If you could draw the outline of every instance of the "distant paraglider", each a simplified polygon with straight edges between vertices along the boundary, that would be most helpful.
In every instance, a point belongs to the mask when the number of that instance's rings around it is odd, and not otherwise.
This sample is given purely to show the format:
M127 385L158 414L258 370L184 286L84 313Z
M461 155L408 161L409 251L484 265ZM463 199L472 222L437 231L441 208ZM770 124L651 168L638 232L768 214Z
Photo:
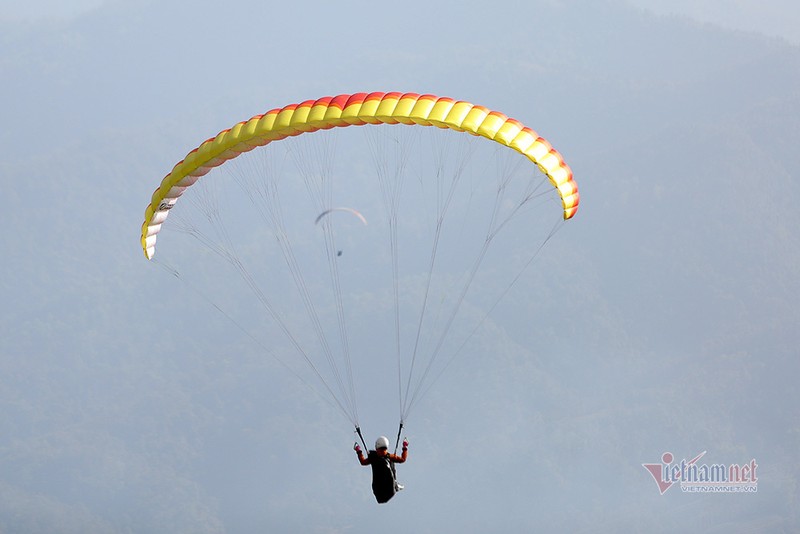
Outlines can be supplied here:
M319 224L325 217L332 213L336 211L340 211L350 213L355 216L365 225L367 225L367 221L365 217L359 212L353 208L343 207L337 207L326 210L319 214L315 221L315 224ZM342 250L337 250L336 255L337 257L341 257L343 252Z

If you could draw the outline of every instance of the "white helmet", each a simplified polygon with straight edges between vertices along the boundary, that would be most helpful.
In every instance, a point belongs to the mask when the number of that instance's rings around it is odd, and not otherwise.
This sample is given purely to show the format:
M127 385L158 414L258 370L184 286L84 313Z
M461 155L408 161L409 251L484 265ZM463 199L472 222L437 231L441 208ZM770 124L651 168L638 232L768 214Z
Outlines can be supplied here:
M389 445L389 441L387 437L383 436L381 436L376 440L375 447L376 449L387 448L388 450Z

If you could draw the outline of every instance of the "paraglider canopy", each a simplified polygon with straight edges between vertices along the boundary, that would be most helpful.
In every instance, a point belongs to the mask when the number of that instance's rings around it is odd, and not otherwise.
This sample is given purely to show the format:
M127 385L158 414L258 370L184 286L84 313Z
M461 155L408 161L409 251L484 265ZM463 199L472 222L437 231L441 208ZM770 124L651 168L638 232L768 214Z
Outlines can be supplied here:
M531 129L501 113L463 101L431 95L392 92L388 93L360 93L310 100L276 109L242 122L210 139L191 152L162 180L145 212L145 219L142 229L142 246L148 259L154 256L156 237L174 204L184 191L213 168L254 148L301 133L343 126L374 124L396 124L432 126L466 132L484 137L511 148L525 155L544 172L558 191L562 201L564 220L573 217L579 206L579 194L570 169L561 156L548 142Z
M359 212L354 209L346 207L337 207L326 210L319 214L315 221L315 224L319 224L319 223L323 218L332 213L338 211L350 213L354 215L365 225L367 225L367 221L363 215Z

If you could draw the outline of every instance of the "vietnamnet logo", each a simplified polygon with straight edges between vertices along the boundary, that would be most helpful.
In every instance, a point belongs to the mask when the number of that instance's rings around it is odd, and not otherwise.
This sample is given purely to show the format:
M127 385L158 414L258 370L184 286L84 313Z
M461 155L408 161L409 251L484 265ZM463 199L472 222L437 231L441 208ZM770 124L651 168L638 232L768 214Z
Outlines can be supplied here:
M661 463L641 464L652 476L658 486L661 496L674 484L679 483L682 491L688 493L757 493L757 471L758 465L754 459L745 464L699 464L698 462L708 451L704 451L690 460L684 459L676 462L672 452L665 452L661 458Z

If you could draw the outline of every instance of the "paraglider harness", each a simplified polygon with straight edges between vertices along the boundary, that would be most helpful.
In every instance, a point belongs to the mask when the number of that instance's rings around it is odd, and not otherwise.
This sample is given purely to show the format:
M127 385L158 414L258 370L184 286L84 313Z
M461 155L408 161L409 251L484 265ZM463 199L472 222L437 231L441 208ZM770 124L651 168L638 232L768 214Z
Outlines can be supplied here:
M356 432L365 448L368 452L369 463L372 470L373 479L372 486L373 492L378 503L385 503L389 501L397 491L396 469L394 463L388 455L384 456L379 456L375 450L369 450L359 427L356 427ZM399 427L394 452L396 454L403 427L403 422L401 421Z

